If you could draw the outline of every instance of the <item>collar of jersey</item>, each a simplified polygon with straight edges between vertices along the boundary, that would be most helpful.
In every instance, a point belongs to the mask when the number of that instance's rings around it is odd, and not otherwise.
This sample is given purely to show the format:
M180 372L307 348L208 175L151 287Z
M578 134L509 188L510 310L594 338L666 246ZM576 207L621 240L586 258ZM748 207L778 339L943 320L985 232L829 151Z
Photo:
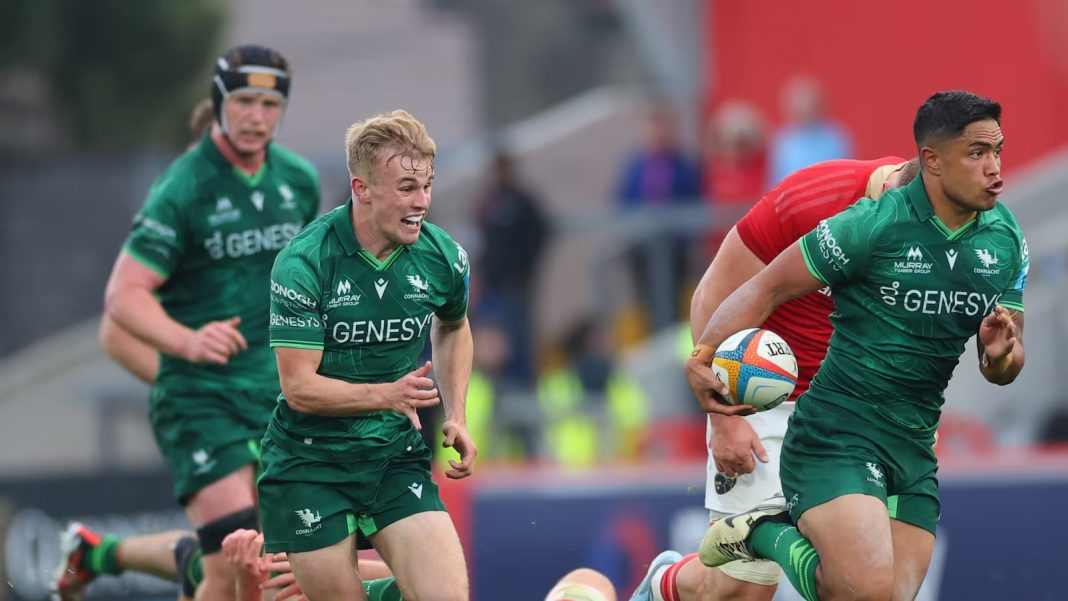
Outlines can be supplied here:
M270 146L268 145L266 159L257 172L257 173L251 176L234 166L220 151L211 138L210 129L205 134L201 141L199 146L200 150L208 159L213 164L217 166L220 170L224 172L229 169L231 173L251 187L257 186L262 180L265 174L270 156Z
M929 221L950 240L958 238L968 231L981 228L987 221L983 216L985 212L977 212L976 219L952 232L934 213L923 183L922 173L901 190L914 209L920 221Z
M344 251L350 256L357 254L379 271L387 269L407 246L400 245L384 260L380 260L376 257L362 248L359 243L353 230L351 217L353 204L351 197L342 209L335 213L332 225Z

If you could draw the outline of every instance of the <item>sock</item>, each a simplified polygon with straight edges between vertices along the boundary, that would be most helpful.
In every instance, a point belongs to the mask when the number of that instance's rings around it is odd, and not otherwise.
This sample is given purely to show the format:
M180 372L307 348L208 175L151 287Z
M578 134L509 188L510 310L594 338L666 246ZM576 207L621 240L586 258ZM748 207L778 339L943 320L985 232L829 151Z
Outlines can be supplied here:
M367 601L404 601L394 578L390 577L388 578L365 581L364 586L367 597Z
M801 534L794 525L768 521L755 526L750 536L749 543L755 553L779 564L786 576L806 601L818 601L816 585L816 570L820 562L819 557L811 542Z
M118 554L120 539L114 535L109 535L102 538L99 544L88 549L81 559L81 566L95 574L119 575L123 571L118 562Z
M679 601L680 598L677 585L677 577L682 568L689 562L698 557L698 553L693 553L685 556L677 562L661 568L655 573L651 581L651 588L654 601Z

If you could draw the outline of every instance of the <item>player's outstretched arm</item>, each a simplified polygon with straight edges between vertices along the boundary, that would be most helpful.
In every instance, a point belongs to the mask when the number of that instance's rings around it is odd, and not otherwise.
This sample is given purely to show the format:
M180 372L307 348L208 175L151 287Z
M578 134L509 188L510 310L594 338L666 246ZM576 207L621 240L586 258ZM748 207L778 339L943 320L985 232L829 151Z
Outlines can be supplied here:
M977 338L981 372L988 381L1000 385L1005 385L1014 381L1022 369L1025 361L1025 355L1023 343L1024 313L1020 311L1011 311L999 305L981 322Z
M125 330L105 313L102 317L98 337L101 346L108 356L131 374L150 385L154 385L159 367L159 356L156 350Z
M240 322L238 318L210 322L194 330L176 321L169 316L153 293L167 280L163 277L124 251L118 256L105 290L105 308L107 316L131 334L163 353L195 363L207 363L226 364L230 356L247 348L247 343L237 328Z
M307 597L303 595L294 575L286 553L265 553L261 560L262 569L271 576L262 585L265 601L308 601ZM237 601L246 601L242 598Z
M430 363L410 372L395 382L382 384L350 383L339 379L326 377L317 373L322 357L322 350L284 347L279 346L275 348L281 386L289 407L302 413L338 417L353 417L377 410L388 409L407 415L420 428L415 412L418 408L436 405L439 401L438 393L428 375L430 368Z
M433 359L437 367L435 373L438 379L445 412L445 421L443 426L444 446L454 448L460 455L460 461L448 460L452 469L446 472L446 477L458 479L470 476L477 453L477 446L466 427L466 398L473 360L473 340L469 323L466 317L456 322L445 322L435 319L431 331Z
M231 533L223 540L222 547L223 554L230 564L235 576L236 586L236 601L263 601L264 597L261 585L267 581L268 572L263 569L261 557L261 551L263 544L263 535L257 531L245 529L240 529Z
M297 583L288 560L286 553L262 553L263 535L255 530L239 529L228 535L223 541L222 552L230 564L235 576L236 584L236 601L307 601Z
M706 326L686 366L686 375L692 390L705 411L733 415L748 414L754 411L753 407L746 405L727 405L717 400L729 393L726 385L715 376L709 366L716 348L730 335L741 330L758 326L764 322L774 309L785 302L821 288L825 284L810 273L797 242L780 254L772 263L726 298L713 315Z

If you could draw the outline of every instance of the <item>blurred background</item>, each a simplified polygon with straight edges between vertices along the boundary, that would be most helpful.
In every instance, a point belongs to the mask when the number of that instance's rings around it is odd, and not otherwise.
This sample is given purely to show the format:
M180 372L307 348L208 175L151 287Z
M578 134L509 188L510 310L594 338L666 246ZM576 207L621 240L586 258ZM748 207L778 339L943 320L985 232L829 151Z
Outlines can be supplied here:
M824 159L915 155L910 126L917 106L937 89L964 88L1003 104L1005 194L1028 238L1033 262L1026 296L1028 366L1015 385L986 385L969 350L948 390L940 442L943 518L924 599L1063 599L1066 582L1059 564L1068 522L1061 507L1068 496L1068 397L1062 384L1068 325L1060 294L1068 292L1068 207L1061 200L1068 181L1068 4L1060 0L1019 0L1010 9L997 0L746 2L742 0L322 0L182 0L13 0L0 6L0 283L0 542L0 599L42 600L58 555L57 530L74 517L108 532L135 533L185 525L147 423L147 389L106 359L96 341L105 277L152 180L189 142L188 113L208 91L211 63L222 50L242 42L277 48L294 65L294 87L278 141L310 159L321 172L325 212L348 198L342 134L351 121L403 107L425 122L439 145L432 217L466 247L474 265L470 311L477 353L467 411L480 451L476 478L443 487L468 554L475 600L540 600L556 578L579 564L601 569L629 596L651 557L664 548L693 551L707 524L704 499L705 418L688 392L680 367L691 346L685 321L691 292L723 235L766 189L793 170ZM93 584L89 599L173 599L173 584L129 575Z

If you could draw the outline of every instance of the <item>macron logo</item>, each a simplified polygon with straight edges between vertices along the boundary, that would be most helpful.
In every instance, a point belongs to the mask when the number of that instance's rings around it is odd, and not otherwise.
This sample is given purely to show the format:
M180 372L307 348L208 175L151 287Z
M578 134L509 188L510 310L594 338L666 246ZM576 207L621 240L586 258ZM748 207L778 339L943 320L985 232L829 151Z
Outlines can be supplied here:
M954 269L955 264L958 254L956 250L951 249L946 251L946 255L948 263L952 271L953 267Z
M380 299L382 299L388 284L388 281L383 278L379 278L374 284L377 293Z
M417 498L421 499L422 489L423 491L423 485L418 483L413 482L408 488Z
M922 253L919 247L910 247L907 253L907 260L912 261L922 261L923 257Z
M349 294L351 290L351 282L346 279L339 282L337 288L337 295L341 296Z

